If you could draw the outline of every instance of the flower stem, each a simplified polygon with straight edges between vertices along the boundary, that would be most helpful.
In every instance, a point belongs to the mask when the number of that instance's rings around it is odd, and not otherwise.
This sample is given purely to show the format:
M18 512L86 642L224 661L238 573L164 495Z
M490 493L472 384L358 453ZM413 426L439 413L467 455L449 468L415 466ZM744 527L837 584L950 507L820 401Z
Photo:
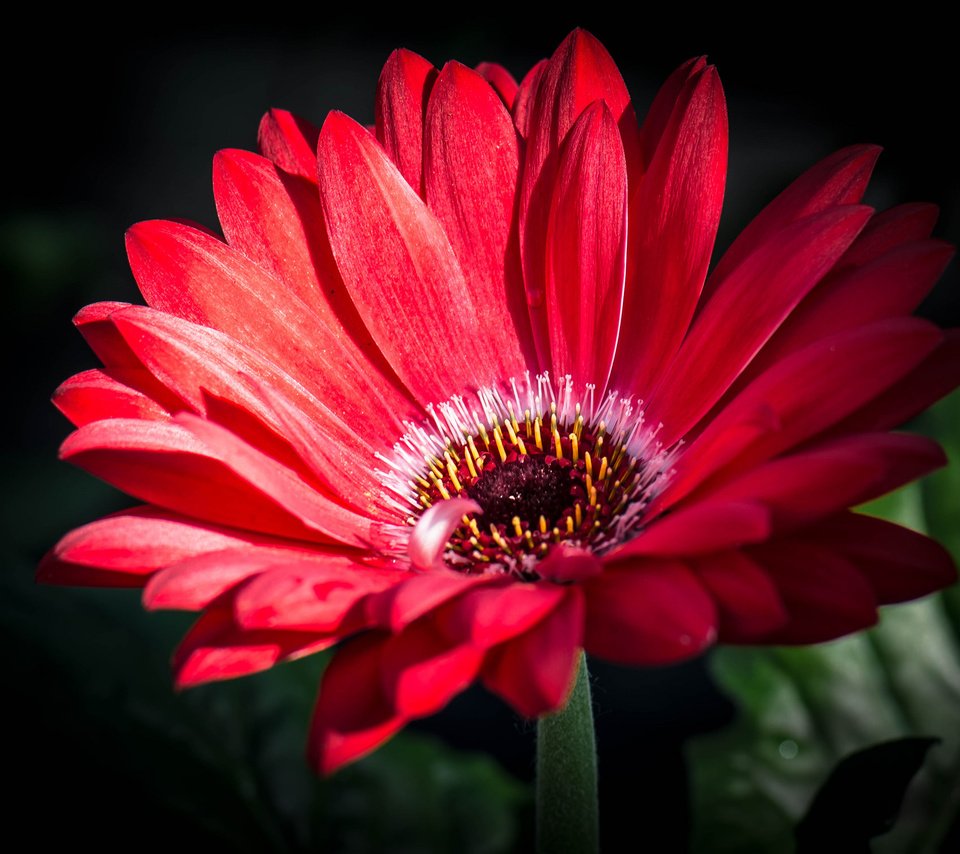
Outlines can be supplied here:
M536 802L536 833L538 854L595 854L599 849L596 747L590 689L585 654L581 652L575 684L566 706L559 712L539 718L537 733Z

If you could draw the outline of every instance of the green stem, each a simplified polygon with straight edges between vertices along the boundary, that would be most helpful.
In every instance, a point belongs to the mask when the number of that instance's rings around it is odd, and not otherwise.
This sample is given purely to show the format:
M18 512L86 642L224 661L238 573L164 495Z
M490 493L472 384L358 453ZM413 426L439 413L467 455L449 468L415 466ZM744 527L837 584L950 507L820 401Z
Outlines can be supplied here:
M543 717L538 721L537 738L536 801L536 829L538 854L596 854L599 848L596 747L590 690L585 655L581 652L575 684L566 706L557 713Z

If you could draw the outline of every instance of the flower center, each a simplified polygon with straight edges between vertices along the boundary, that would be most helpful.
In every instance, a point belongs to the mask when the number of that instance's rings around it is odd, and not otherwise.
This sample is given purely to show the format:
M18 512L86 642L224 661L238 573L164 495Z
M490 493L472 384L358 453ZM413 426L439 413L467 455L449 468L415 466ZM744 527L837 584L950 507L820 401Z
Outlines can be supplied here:
M394 448L394 458L381 457L392 469L382 473L389 500L396 507L405 501L408 523L415 525L421 512L437 503L457 496L474 500L483 512L467 514L448 540L443 560L451 567L468 573L507 572L529 580L539 577L535 566L557 544L565 541L601 553L636 535L643 526L643 511L664 483L672 455L663 451L632 401L610 391L599 406L594 404L595 389L588 385L577 403L571 378L565 377L558 391L546 373L535 380L511 381L512 397L488 388L477 391L477 407L472 409L459 397L429 409L433 424L406 425L409 431Z

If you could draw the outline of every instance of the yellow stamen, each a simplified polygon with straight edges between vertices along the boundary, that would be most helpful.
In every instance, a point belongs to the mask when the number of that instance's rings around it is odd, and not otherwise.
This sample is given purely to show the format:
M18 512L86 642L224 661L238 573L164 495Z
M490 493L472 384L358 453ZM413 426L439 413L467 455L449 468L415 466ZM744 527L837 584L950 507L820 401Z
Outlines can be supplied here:
M518 438L514 427L510 421L505 421L504 424L505 427L511 442L516 445L518 441Z
M541 431L541 421L540 416L537 416L534 422L534 437L537 448L541 451L543 451L543 445Z
M598 481L602 481L605 479L608 472L608 460L605 455L601 460L600 470L598 476Z
M582 506L578 500L574 507L576 527L580 527L583 521L582 510Z
M575 432L570 434L571 448L572 459L574 463L578 462L579 458L579 453L578 438Z
M468 456L472 456L475 461L478 461L480 457L479 451L477 449L472 436L469 436L467 442L468 440L469 452L470 452Z
M544 516L540 514L539 521L539 528L541 533L546 534L547 530L547 522Z
M472 452L476 449L471 449L471 451L464 454L464 458L469 471L472 478L476 479L478 477L478 473L474 464L473 455ZM472 437L471 439L471 445L472 443Z
M591 506L597 506L597 491L595 487L590 487L589 492L589 500Z
M499 426L494 429L494 437L501 462L505 462L507 455L503 444Z
M527 455L527 451L524 443L522 439L518 435L516 441L519 452L523 455Z
M584 455L585 469L588 476L593 475L592 458L588 450Z
M560 435L555 426L552 429L552 436L553 434L555 452L557 459L563 459L563 455Z
M516 537L523 537L523 531L520 520L518 516L514 516L511 521Z
M526 434L529 439L532 435L532 427L531 414L529 408L524 411Z
M567 534L573 534L575 528L574 521L573 517L567 515L566 520L566 524ZM579 505L576 506L579 507Z

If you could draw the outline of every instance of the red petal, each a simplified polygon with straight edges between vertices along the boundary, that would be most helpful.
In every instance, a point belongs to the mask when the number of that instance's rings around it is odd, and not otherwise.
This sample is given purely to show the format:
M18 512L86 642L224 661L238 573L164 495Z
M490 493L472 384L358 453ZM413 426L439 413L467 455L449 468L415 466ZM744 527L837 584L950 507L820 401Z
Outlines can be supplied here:
M483 657L482 650L469 644L452 644L428 619L416 622L385 643L381 663L381 671L385 694L393 707L400 714L408 718L430 715L440 710L456 695L469 686L478 673Z
M432 403L524 372L516 330L506 319L502 305L481 305L469 288L440 223L405 182L370 135L343 114L331 113L322 129L319 143L321 196L335 257L358 311L386 358L421 403Z
M548 364L549 352L548 320L544 309L545 241L560 147L572 127L585 109L596 100L604 101L621 132L627 163L639 162L639 130L626 87L614 62L600 42L584 30L576 30L564 40L539 76L532 102L525 103L526 118L522 117L520 95L515 110L515 118L522 134L528 129L523 171L521 176L520 219L521 254L532 331L542 365Z
M603 571L603 565L597 556L592 552L565 542L561 542L551 548L549 555L537 564L536 571L543 578L556 583L576 581L581 581L599 574Z
M908 601L950 586L957 580L957 571L951 556L939 543L919 533L884 520L855 513L844 513L804 530L804 537L841 554L867 578L880 604Z
M775 585L758 564L736 550L695 559L692 563L692 568L715 602L718 613L718 641L728 643L746 643L780 627L787 621L788 615Z
M273 565L237 592L234 602L234 615L238 625L246 629L283 629L325 633L355 631L367 622L359 617L354 606L366 596L392 587L404 580L406 573L401 570L376 569L356 563L356 554L317 554L275 561Z
M532 120L533 103L543 74L548 64L548 60L542 59L530 69L521 82L512 108L515 127L523 138L528 138L531 129L529 124Z
M341 417L378 420L378 413L398 405L398 396L383 377L339 346L337 335L278 280L223 243L199 231L177 223L156 221L137 224L127 234L127 245L132 271L149 305L195 323L217 329L253 349L305 385Z
M152 399L102 371L94 369L80 373L65 381L54 393L53 401L59 410L77 427L95 421L110 418L137 418L145 420L168 420L169 413Z
M492 583L497 577L489 575L469 575L444 569L438 569L422 574L409 574L404 582L371 597L365 603L370 620L378 625L396 632L423 615L439 607L472 587Z
M206 521L295 539L324 540L324 536L276 504L271 497L242 479L187 430L178 424L121 419L111 419L86 425L68 437L61 447L61 458L67 460L137 498L170 510Z
M830 275L804 299L740 377L738 384L744 384L790 354L819 339L852 328L888 318L910 314L927 294L940 276L953 255L953 247L938 241L923 241L898 246L864 266L844 270Z
M640 133L641 149L643 157L643 172L648 168L662 139L680 100L688 96L690 82L699 76L706 67L706 57L700 57L688 60L671 74L660 88L649 109L642 123Z
M654 665L671 663L697 655L714 642L716 635L716 611L712 600L702 585L684 564L672 562L643 562L630 569L611 570L583 585L586 601L585 633L584 646L589 653L613 662L638 665Z
M453 641L473 644L479 648L485 649L521 634L543 619L559 605L565 594L565 588L558 585L517 583L508 581L496 586L484 586L471 589L436 613L437 624Z
M891 429L900 425L919 414L935 402L960 385L960 329L945 330L943 339L935 349L918 365L880 395L837 425L832 431L840 435L856 432Z
M420 570L429 570L441 567L443 563L441 556L453 531L463 523L462 519L465 514L482 512L482 507L473 500L462 498L452 498L431 506L420 517L410 537L408 552L412 566Z
M630 233L628 241L627 281L623 317L630 334L621 338L610 384L617 389L646 396L677 349L689 325L701 291L716 235L725 184L727 153L727 118L723 92L715 68L709 67L692 78L677 104L646 174L630 200Z
M513 226L519 164L519 143L511 118L492 88L480 75L453 61L445 66L432 89L427 109L424 148L424 197L444 230L459 261L475 305L484 315L483 323L501 326L507 314L518 331L518 344L530 351L526 356L518 352L509 357L514 361L535 364Z
M749 548L746 553L761 565L777 586L791 620L785 626L766 635L762 640L769 643L796 644L819 643L874 625L877 619L875 597L865 577L849 562L835 553L801 539L782 539L775 542Z
M680 556L708 553L766 539L771 532L770 513L757 502L724 499L691 504L657 519L636 538L608 553L605 563L642 555Z
M627 198L627 171L620 134L606 105L600 100L586 109L573 127L562 149L547 231L546 274L546 301L553 375L587 378L604 390L617 344L622 306L625 269Z
M289 290L314 310L336 344L369 373L380 374L397 385L398 404L402 388L366 330L344 286L330 248L316 185L284 174L265 158L243 151L221 151L214 160L214 189L219 217L229 244L283 283Z
M309 736L308 757L311 764L319 773L327 775L349 762L354 761L369 753L397 732L407 721L396 714L384 695L380 674L384 635L369 633L339 648L324 673Z
M508 111L512 111L519 87L513 75L505 68L497 63L483 62L476 66L475 71L481 75L495 90Z
M839 205L857 204L862 197L881 149L877 146L857 145L840 150L812 167L775 198L741 233L717 264L706 285L704 296L708 296L758 247L767 243L783 228L793 222Z
M437 74L432 64L412 51L399 48L390 55L381 73L376 94L376 136L409 185L419 194L421 190L421 172L424 116L428 99Z
M238 677L268 669L282 659L289 659L318 651L333 644L337 638L320 638L314 633L276 632L243 632L234 625L228 599L223 599L205 612L185 636L174 654L173 663L177 688L190 687L207 682Z
M316 178L316 146L319 130L310 123L284 110L274 109L266 113L261 121L258 134L258 143L261 153L287 172L315 182Z
M658 436L668 447L706 414L792 310L829 270L850 244L869 218L870 208L836 208L792 224L733 270L698 317L673 363L660 380L648 406L649 418L665 423L664 435Z
M691 446L678 459L674 476L661 498L660 507L667 507L718 471L736 462L737 470L745 470L804 441L838 421L904 376L935 348L942 337L939 329L916 318L897 318L822 340L791 356L770 369L721 410ZM777 426L768 430L758 429L760 412L767 412L763 420ZM738 432L750 441L730 442L730 434Z
M892 249L905 244L924 241L930 237L939 213L937 206L930 204L914 203L900 205L874 215L840 262L839 267L857 267L871 262Z
M563 708L572 689L578 663L584 623L584 599L579 587L570 587L563 602L530 630L490 651L484 664L482 673L484 684L510 704L523 716L531 718Z
M774 528L783 529L797 527L847 507L868 501L945 464L946 459L940 446L932 440L914 435L881 433L855 436L838 440L764 464L729 482L709 494L709 501L756 501L771 509Z

